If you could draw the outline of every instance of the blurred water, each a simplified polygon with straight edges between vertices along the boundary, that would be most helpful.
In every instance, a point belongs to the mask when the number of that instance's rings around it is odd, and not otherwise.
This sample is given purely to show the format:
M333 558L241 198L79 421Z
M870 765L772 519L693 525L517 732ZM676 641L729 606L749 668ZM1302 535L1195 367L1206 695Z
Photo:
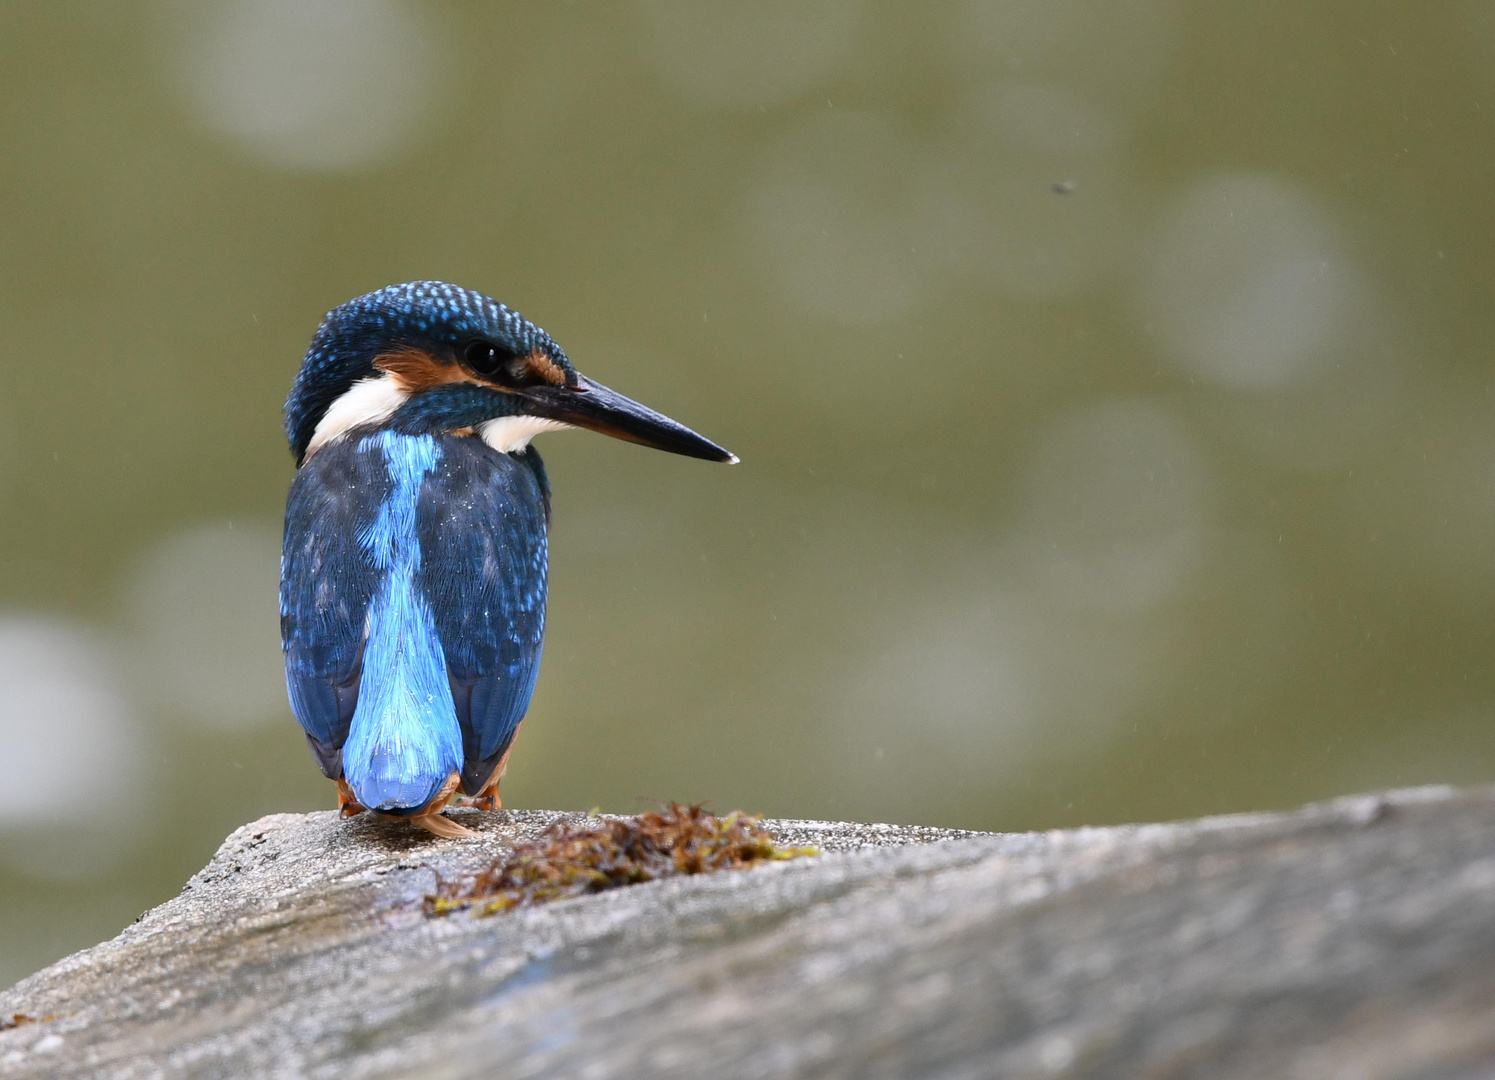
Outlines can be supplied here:
M1495 4L1198 5L1122 0L555 5L417 3L407 0L8 4L0 18L0 718L0 982L110 933L178 888L230 829L255 815L332 803L286 709L275 639L276 532L291 468L278 411L308 336L329 306L386 282L438 276L492 293L547 327L585 371L697 428L743 456L736 469L714 468L579 433L541 438L556 490L550 630L539 690L504 789L512 805L633 807L642 795L768 812L1014 829L1279 806L1379 785L1495 778L1495 339L1488 183L1495 102Z

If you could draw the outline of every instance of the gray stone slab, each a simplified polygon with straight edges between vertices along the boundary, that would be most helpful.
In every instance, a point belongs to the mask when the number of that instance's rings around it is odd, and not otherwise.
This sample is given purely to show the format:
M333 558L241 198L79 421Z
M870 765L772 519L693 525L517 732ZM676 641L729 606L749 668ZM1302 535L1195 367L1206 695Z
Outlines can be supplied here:
M105 1077L1026 1077L1030 1076L1467 1077L1495 1075L1495 791L1418 790L1352 798L1294 813L1011 836L812 822L771 822L784 843L819 843L826 855L737 872L659 882L486 918L425 918L419 903L440 878L473 873L513 840L536 836L561 815L532 811L458 812L480 838L442 841L366 817L344 822L331 813L270 816L236 831L179 897L147 913L115 939L65 959L0 995L0 1012L58 1017L0 1033L0 1076Z

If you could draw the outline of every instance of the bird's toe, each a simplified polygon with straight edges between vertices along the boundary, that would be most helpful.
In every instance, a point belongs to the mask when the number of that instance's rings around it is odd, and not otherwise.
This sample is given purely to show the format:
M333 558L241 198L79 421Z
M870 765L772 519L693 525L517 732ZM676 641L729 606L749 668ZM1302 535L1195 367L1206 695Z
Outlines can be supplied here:
M342 817L352 817L364 812L366 808L356 798L346 780L340 778L336 781L338 796L338 810Z
M462 826L438 813L415 816L408 819L411 824L443 838L455 838L472 837L478 835L474 831Z

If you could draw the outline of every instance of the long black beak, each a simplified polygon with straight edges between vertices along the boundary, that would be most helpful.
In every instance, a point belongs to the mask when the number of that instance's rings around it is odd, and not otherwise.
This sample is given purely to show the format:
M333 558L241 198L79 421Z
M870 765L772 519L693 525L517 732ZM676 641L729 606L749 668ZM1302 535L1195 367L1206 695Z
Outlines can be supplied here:
M739 460L735 455L665 416L586 377L578 375L576 386L533 386L519 391L530 403L530 411L534 414L656 449L705 460L733 464Z

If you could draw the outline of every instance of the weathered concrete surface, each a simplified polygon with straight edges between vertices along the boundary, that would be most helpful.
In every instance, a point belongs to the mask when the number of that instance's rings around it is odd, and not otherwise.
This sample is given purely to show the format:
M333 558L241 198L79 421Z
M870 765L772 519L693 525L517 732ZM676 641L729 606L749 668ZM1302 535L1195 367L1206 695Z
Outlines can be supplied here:
M744 872L662 882L489 918L424 919L417 906L438 873L453 877L488 860L502 840L537 834L556 816L539 812L467 813L483 840L439 841L369 820L339 821L331 813L271 816L237 831L179 897L150 912L114 940L66 959L0 995L0 1013L58 1014L57 1019L0 1033L0 1076L217 1077L1212 1077L1478 1077L1495 1075L1495 791L1423 790L1349 799L1291 814L1024 835L965 835L883 827L775 823L784 840L821 842L831 854Z

